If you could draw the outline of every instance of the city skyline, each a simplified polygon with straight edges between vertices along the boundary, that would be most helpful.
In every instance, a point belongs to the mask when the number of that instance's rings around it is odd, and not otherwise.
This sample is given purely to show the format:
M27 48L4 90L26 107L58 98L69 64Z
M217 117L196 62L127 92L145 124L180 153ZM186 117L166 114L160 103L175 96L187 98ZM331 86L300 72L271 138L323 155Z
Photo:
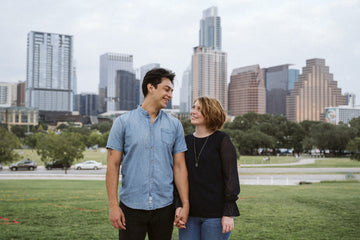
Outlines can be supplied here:
M357 41L360 37L356 24L360 19L360 4L358 0L287 1L283 0L275 1L198 1L194 2L180 1L109 1L105 4L101 1L69 1L53 2L45 1L5 0L0 2L0 32L7 33L6 38L1 38L0 74L1 82L16 82L26 80L26 38L28 32L33 31L67 34L74 36L74 56L77 71L78 93L85 92L98 93L99 81L99 55L108 52L115 52L134 55L134 68L154 62L175 71L177 78L175 83L174 104L178 104L182 75L190 63L193 49L198 43L199 17L204 9L214 6L218 7L218 13L221 17L222 33L222 50L228 54L227 82L233 69L258 63L261 68L265 68L285 64L293 64L292 68L301 70L306 64L306 59L317 58L325 59L343 93L352 92L360 97L360 83L357 68L360 61L360 45Z

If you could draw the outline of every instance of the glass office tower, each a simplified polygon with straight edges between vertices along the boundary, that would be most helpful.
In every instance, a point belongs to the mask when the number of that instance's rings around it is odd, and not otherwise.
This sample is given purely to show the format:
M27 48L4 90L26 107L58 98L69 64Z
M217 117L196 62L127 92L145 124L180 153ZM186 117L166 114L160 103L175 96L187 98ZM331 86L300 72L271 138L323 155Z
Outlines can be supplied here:
M290 64L286 64L278 66L270 67L265 69L266 97L266 113L274 115L281 115L286 116L286 96L290 95L290 90L294 87L294 83L298 80L299 70L295 69L289 69Z
M218 8L216 7L212 7L203 11L203 16L201 20L200 19L199 41L199 46L212 48L217 50L221 50L222 46L222 38L221 19L218 15Z
M121 110L116 108L117 104L116 103L117 100L116 95L116 75L118 70L122 70L127 71L134 74L133 63L133 56L128 54L114 53L106 53L100 56L100 74L99 97L99 113L110 111L114 111Z

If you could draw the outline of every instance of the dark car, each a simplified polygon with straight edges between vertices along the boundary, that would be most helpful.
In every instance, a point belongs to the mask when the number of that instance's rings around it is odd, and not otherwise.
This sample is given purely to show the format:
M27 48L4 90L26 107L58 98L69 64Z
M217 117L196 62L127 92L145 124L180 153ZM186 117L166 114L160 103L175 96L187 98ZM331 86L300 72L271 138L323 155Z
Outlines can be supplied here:
M0 170L4 169L3 168L3 166L0 162Z
M16 163L12 163L9 167L9 169L13 171L22 170L35 170L37 167L37 163L35 161L28 159L24 160L23 160Z
M69 169L70 167L70 165L61 160L56 160L52 162L46 164L46 166L45 166L47 170L50 170L54 168L66 169L64 168Z

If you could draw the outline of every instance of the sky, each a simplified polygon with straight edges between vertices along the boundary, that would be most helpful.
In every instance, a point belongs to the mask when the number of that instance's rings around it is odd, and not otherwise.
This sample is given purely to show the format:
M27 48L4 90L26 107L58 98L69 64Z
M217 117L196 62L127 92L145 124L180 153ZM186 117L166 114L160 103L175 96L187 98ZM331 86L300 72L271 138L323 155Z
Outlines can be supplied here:
M342 93L349 92L357 94L357 104L360 104L360 0L213 0L60 0L0 0L0 82L17 82L26 80L26 49L28 31L38 31L74 35L74 55L77 71L77 84L78 92L97 93L99 82L99 56L107 52L130 54L134 55L134 69L149 63L160 63L162 67L170 69L176 73L173 104L179 104L180 88L183 73L190 64L194 46L198 46L199 27L203 10L217 5L222 27L222 50L228 54L228 82L233 69L250 65L259 64L261 68L293 63L292 68L302 70L309 58L324 58Z

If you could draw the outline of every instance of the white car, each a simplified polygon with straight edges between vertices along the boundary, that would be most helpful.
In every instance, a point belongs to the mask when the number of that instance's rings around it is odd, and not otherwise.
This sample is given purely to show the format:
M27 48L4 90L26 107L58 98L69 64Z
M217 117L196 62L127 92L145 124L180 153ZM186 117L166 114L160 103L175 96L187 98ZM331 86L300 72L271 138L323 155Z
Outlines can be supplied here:
M77 170L86 169L90 169L97 170L102 168L102 163L96 162L98 161L88 160L90 161L86 161L81 163L75 164L74 168Z

